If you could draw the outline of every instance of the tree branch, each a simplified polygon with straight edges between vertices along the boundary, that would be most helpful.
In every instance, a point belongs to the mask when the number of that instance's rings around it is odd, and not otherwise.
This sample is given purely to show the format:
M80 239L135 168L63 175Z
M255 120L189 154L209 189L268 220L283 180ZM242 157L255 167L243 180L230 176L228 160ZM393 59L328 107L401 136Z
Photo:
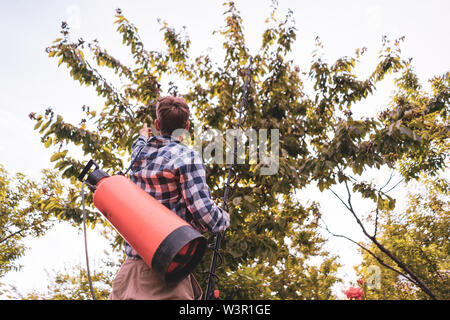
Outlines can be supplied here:
M437 300L437 298L434 294L428 287L419 277L391 252L385 247L377 241L375 235L371 236L369 235L361 221L356 214L353 208L351 201L351 196L347 181L348 180L344 180L345 185L348 193L348 205L333 191L332 191L351 213L354 217L357 222L360 226L364 234L385 254L393 261L404 271L414 280L412 282L422 289L425 293L431 297L432 299ZM400 180L394 187L387 191L388 192L394 188L405 179Z
M335 196L339 197L338 198L352 214L355 219L360 226L364 234L370 239L374 238L373 237L369 235L364 226L359 218L356 214L352 206L351 201L351 195L350 191L348 187L348 184L346 180L344 180L345 185L347 190L348 196L348 205L344 203L342 199L334 192L330 189L332 188L328 189L331 190Z
M3 239L0 240L0 244L11 238L20 233L26 230L28 228L22 228L22 229L11 234Z
M379 211L378 206L376 206L376 210L375 223L374 233L373 238L376 238L378 225L378 221Z
M414 284L418 286L419 286L418 283L405 274L398 270L392 267L387 264L379 257L374 253L373 252L354 240L344 235L342 235L336 234L330 231L327 225L324 221L324 220L320 218L325 227L325 230L334 237L340 237L345 239L355 244L375 258L379 263L390 270L395 272L397 273Z

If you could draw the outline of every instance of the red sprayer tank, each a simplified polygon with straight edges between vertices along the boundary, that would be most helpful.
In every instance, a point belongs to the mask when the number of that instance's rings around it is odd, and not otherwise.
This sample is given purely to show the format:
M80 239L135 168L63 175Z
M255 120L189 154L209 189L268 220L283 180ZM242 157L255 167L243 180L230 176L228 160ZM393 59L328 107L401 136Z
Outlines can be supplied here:
M89 175L86 182L95 191L93 197L94 205L114 227L119 233L137 252L150 268L154 269L167 283L176 283L188 276L202 258L206 248L206 239L188 223L128 179L122 175L110 176L98 168L97 164L91 160L83 170L79 177L80 182L93 164L97 168Z

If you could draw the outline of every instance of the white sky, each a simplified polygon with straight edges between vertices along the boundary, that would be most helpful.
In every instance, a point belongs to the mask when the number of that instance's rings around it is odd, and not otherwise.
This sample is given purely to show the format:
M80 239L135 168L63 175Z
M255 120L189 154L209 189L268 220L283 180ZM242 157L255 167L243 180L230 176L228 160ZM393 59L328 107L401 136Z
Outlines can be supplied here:
M3 1L0 13L0 38L2 46L0 53L0 161L10 173L21 172L38 179L42 168L52 168L49 159L51 152L40 143L40 135L33 129L34 123L26 117L31 111L42 113L49 105L58 114L75 123L80 121L82 104L101 108L102 102L91 87L86 88L71 79L65 67L57 68L57 60L48 58L44 50L59 34L61 20L67 21L71 27L72 39L83 37L87 42L97 38L103 48L122 61L129 61L128 49L123 46L113 24L116 7L120 7L126 16L136 25L147 48L159 50L163 43L157 18L161 18L179 30L183 26L187 26L187 32L192 42L191 51L193 56L208 50L212 56L221 54L221 37L211 33L223 26L223 2L202 0L192 1L31 1ZM449 71L449 58L450 53L448 15L450 4L449 0L433 1L297 1L279 0L278 16L282 18L289 8L293 10L297 30L297 39L291 56L304 71L309 65L316 35L321 37L329 62L343 56L353 54L357 48L367 47L368 51L362 60L361 76L374 69L381 44L381 37L386 34L391 39L406 35L402 48L403 58L412 57L416 71L423 83L434 75ZM22 293L34 288L45 288L46 278L44 270L60 269L65 265L76 263L84 265L83 236L71 227L64 225L53 230L45 237L29 242L31 248L20 261L24 267L22 271L9 273L0 282L14 284ZM259 48L265 20L270 12L270 1L238 0L236 4L244 21L244 31L252 54ZM361 239L359 230L330 192L322 194L306 189L299 196L320 201L324 217L332 230ZM345 265L341 273L349 283L356 281L351 268L360 261L354 246L342 240L332 239L329 247L341 257L341 263ZM379 86L379 92L361 105L360 114L370 115L388 103L392 83L388 80ZM91 231L89 235L91 260L99 260L109 245ZM388 178L388 172L373 173L374 180L381 182Z

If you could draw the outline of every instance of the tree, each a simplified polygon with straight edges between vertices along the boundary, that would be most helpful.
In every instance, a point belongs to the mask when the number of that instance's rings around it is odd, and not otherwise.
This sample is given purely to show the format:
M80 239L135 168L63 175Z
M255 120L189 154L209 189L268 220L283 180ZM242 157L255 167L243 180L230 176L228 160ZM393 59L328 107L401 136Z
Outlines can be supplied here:
M88 279L87 272L84 266L76 265L76 266L59 271L53 273L51 281L47 287L47 291L43 292L33 291L20 298L27 300L88 300L92 299ZM120 265L109 257L98 266L97 266L91 275L95 297L98 300L107 300L112 287L112 281Z
M399 40L391 41L384 37L378 64L368 79L360 80L352 72L365 49L356 51L355 56L341 58L330 65L319 55L315 56L310 70L303 72L289 59L296 33L291 11L283 19L277 20L275 5L267 23L259 51L251 56L243 35L243 22L233 2L225 2L225 26L217 32L224 38L225 60L218 65L207 55L189 58L190 39L182 32L178 32L163 21L161 29L164 33L165 51L147 51L140 39L137 28L125 18L119 8L116 15L118 30L134 58L134 66L126 66L103 49L97 40L86 45L84 40L70 41L68 24L62 23L62 36L46 49L48 54L70 69L70 75L82 85L91 86L106 100L101 111L89 106L82 106L86 116L79 125L67 124L61 115L54 116L54 111L48 108L45 115L29 114L36 121L46 147L59 147L51 158L64 178L70 179L71 191L81 187L76 178L83 166L81 161L70 156L68 146L74 144L111 174L122 170L140 123L153 118L157 99L164 94L180 94L176 83L188 83L183 95L194 111L192 122L205 130L214 128L223 142L226 130L236 127L237 112L242 96L242 88L249 58L253 57L248 103L244 114L243 131L250 135L250 130L279 129L279 156L275 154L277 174L261 175L261 169L272 163L265 148L256 149L257 162L251 162L252 154L245 152L246 163L235 166L234 185L228 206L231 216L231 227L223 243L220 288L225 298L276 298L289 299L330 298L330 288L336 281L335 272L338 266L334 258L320 247L324 240L316 231L321 214L316 203L305 205L293 197L294 192L310 184L316 184L322 192L337 184L353 185L353 190L375 201L378 210L395 205L394 199L373 186L354 180L348 171L361 176L367 168L403 163L402 172L406 180L413 179L422 171L432 173L444 167L445 154L441 147L447 135L444 123L448 116L449 74L434 78L432 95L421 92L410 63L400 58ZM351 109L376 90L376 85L391 73L400 75L397 79L398 94L387 109L376 118L353 119ZM226 167L217 163L207 163L208 182L215 198L222 198ZM54 200L53 205L61 210L61 218L80 221L79 197L73 196L66 207ZM104 78L92 63L112 69L126 84L121 92ZM302 85L306 81L311 81L314 89L313 96L307 96ZM311 267L309 257L323 257L319 267ZM99 217L90 209L89 222L96 223ZM207 270L209 255L205 255L200 270ZM322 45L317 38L318 52ZM201 140L204 146L211 140ZM86 200L92 206L92 197ZM122 242L118 236L116 246ZM359 220L354 210L352 214Z
M426 279L429 286L439 299L449 299L449 266L448 253L450 249L450 245L448 236L450 204L449 199L449 179L424 177L419 181L424 184L418 190L409 194L409 206L403 214L394 214L388 211L382 211L380 226L380 241L384 242L389 249L415 271L422 279ZM384 269L379 280L380 284L378 289L371 286L372 290L367 291L367 299L422 299L426 298L423 292L416 286L392 270ZM380 265L368 252L362 252L364 260L359 269L360 274L367 280L373 276L367 269L370 265ZM378 248L372 244L368 248L378 255L382 255Z
M87 272L84 266L80 265L76 265L59 271L48 272L49 282L45 291L40 291L34 290L26 294L18 293L15 287L10 288L6 290L10 298L14 299L31 300L91 300L90 286L88 281ZM111 260L104 262L95 269L91 276L95 298L98 300L107 300L110 292L111 292L112 280L119 266Z
M11 270L19 270L21 266L16 261L25 254L26 247L23 241L25 237L37 237L43 235L48 229L52 227L54 221L48 213L44 204L41 200L46 199L59 192L60 186L56 179L55 174L47 170L42 171L44 175L42 183L38 183L28 178L23 173L18 173L12 178L1 164L0 167L0 277Z
M393 176L394 170L384 186L378 187L364 180L360 181L348 174L344 176L343 170L338 173L339 180L344 182L348 199L344 200L331 189L330 190L353 216L366 237L378 248L388 260L394 262L395 267L390 266L381 256L345 236L334 234L325 227L332 235L346 238L355 243L377 260L379 264L400 275L424 291L430 298L435 299L435 295L425 282L431 282L431 279L422 279L398 256L388 249L389 245L389 238L384 238L382 242L377 239L378 223L380 211L392 211L395 207L395 200L387 194L401 182L419 178L420 173L428 174L434 176L447 168L446 158L450 149L448 130L448 117L450 94L450 73L435 77L430 80L432 92L428 93L423 90L409 62L405 62L401 75L395 81L398 90L391 103L392 110L385 110L378 115L385 127L362 146L366 155L371 154L369 150L378 144L379 151L369 157L378 157L378 152L382 153L382 158L391 168L396 169L403 175L402 179L393 186L386 190ZM359 194L364 198L370 199L375 203L374 218L368 217L373 225L373 233L369 231L357 209L352 206L352 191ZM353 173L358 173L358 168L353 168ZM355 157L361 157L360 151ZM377 167L380 163L374 162Z

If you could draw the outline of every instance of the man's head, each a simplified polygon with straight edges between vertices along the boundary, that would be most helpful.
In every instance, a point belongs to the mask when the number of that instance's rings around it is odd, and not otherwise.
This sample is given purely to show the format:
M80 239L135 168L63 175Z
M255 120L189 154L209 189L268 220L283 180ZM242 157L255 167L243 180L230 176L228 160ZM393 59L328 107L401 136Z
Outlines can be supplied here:
M155 122L155 126L157 130L161 132L162 135L172 135L173 131L179 129L189 129L189 117L190 113L189 108L185 100L180 97L168 96L159 100L156 107L156 114L157 118Z

